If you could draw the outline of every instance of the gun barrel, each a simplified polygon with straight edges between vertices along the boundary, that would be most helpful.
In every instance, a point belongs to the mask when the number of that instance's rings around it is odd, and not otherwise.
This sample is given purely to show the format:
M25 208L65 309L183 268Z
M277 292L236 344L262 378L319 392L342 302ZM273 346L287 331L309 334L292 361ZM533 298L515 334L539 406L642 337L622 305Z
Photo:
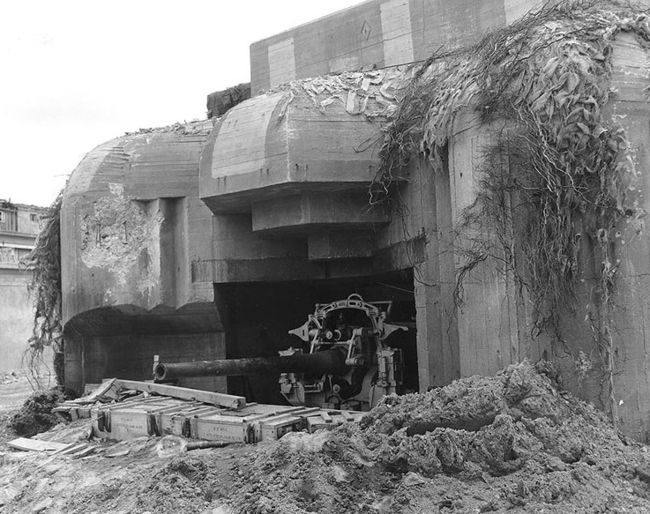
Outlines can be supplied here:
M293 355L268 357L261 357L173 363L159 363L154 368L154 381L162 381L186 377L219 376L235 376L291 372L306 372L318 374L345 374L349 368L345 363L345 353L339 350L334 349L308 354L297 353Z

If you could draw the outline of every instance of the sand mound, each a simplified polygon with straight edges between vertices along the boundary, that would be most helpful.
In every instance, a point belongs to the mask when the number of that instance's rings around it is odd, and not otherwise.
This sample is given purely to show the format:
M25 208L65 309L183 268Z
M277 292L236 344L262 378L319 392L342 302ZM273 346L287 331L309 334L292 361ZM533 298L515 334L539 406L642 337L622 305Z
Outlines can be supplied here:
M44 460L42 456L12 452L0 454L0 510L17 513L43 510L47 504L50 512L120 512L281 513L366 513L585 512L650 512L650 456L645 446L621 437L603 415L585 403L558 389L546 372L526 363L511 366L492 377L470 377L428 393L387 397L358 424L350 424L328 432L286 434L281 440L255 445L233 445L225 448L172 452L162 439L144 438L114 444L98 441L95 453L79 459L56 455ZM68 425L38 436L54 440L84 427Z
M644 481L648 476L644 471L650 462L645 447L622 438L603 415L587 404L558 389L547 375L527 362L511 366L493 377L471 377L427 393L387 397L357 425L344 426L333 431L314 434L289 434L277 443L268 445L240 464L241 486L231 504L241 512L279 513L330 512L484 512L517 509L521 512L650 512L650 491Z

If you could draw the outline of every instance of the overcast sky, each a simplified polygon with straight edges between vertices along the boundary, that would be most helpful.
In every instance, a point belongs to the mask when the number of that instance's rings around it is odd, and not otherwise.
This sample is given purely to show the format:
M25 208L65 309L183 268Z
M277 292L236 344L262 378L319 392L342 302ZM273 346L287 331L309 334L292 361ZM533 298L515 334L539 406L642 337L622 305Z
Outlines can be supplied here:
M173 0L16 0L0 5L0 150L2 154L0 173L0 198L19 203L49 205L63 186L68 175L88 151L106 140L140 128L167 125L180 121L205 118L205 100L208 93L250 80L249 46L253 42L360 2L356 0L330 0L323 2L308 0Z

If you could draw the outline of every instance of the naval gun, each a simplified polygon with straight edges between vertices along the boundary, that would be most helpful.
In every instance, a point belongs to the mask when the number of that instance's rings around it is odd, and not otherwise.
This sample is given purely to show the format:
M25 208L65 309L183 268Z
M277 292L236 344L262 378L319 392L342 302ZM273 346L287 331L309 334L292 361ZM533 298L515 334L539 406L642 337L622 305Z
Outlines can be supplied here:
M175 363L154 362L154 381L161 382L186 377L211 376L238 376L279 373L279 384L280 392L290 404L349 410L370 410L383 395L398 393L403 382L403 361L401 349L388 346L385 342L391 333L408 328L386 322L392 303L388 301L376 302L365 302L361 296L352 293L348 298L325 304L316 304L315 309L304 324L288 332L301 340L299 346L280 351L278 356Z

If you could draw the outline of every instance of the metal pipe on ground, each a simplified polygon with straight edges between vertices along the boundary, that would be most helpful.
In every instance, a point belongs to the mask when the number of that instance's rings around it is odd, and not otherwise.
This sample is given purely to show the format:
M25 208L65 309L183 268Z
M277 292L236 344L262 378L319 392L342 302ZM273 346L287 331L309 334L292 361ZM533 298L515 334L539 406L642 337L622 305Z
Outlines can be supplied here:
M309 354L299 353L287 356L261 357L173 363L158 363L154 369L154 381L164 381L187 377L218 376L237 376L288 372L343 375L350 369L345 363L345 352L333 349Z

